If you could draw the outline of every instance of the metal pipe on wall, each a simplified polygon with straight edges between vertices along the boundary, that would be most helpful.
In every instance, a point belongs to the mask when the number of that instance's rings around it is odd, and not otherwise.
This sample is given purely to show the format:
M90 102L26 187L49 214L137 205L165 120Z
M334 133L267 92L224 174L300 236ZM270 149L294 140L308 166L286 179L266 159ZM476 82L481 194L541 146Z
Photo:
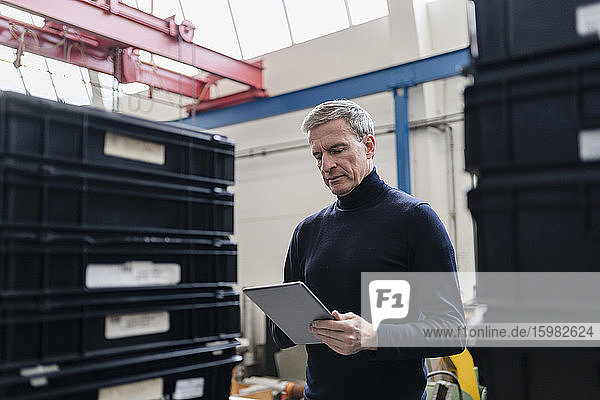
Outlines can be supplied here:
M408 110L408 87L403 88L397 88L393 90L395 125L396 151L397 165L397 187L409 194L411 190L410 163L410 145L409 140L410 132Z
M260 156L265 156L276 153L292 151L302 149L307 149L307 142L304 138L299 140L291 141L268 145L243 149L236 152L236 159L254 158ZM463 120L463 112L451 114L430 118L410 121L409 126L410 130L414 130L427 127L436 127L455 122L459 122ZM395 133L395 124L375 126L375 136L380 136Z

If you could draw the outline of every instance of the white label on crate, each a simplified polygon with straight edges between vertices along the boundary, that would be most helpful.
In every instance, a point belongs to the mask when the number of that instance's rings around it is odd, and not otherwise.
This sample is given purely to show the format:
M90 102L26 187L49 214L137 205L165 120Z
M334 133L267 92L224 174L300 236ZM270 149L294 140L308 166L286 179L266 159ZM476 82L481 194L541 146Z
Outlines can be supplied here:
M579 157L581 161L600 161L600 129L594 130L586 130L580 131L578 136L579 148Z
M98 400L152 400L161 399L163 396L163 378L157 378L153 379L115 386L100 389L98 393Z
M47 377L43 376L45 377L38 377L30 379L30 384L32 387L36 387L45 386L48 384L48 380Z
M598 34L600 31L600 2L595 2L597 3L588 4L577 7L575 16L576 20L576 29L577 33L581 36L585 36L593 34Z
M113 339L151 334L168 332L170 327L169 318L169 313L165 311L153 312L133 314L110 315L105 318L105 335L106 339Z
M186 379L181 380L177 380L175 386L175 390L172 396L173 400L180 400L193 399L201 397L204 395L204 389L205 379L202 377L198 378Z
M146 286L176 285L181 281L181 268L179 264L173 263L154 263L150 261L131 261L121 264L89 264L86 268L86 288L93 288L135 287Z
M20 375L24 377L34 376L39 375L43 375L48 373L57 372L61 370L57 364L52 364L50 365L38 365L34 367L24 368L20 369Z
M214 341L205 343L205 346L209 347L210 346L217 346L231 343L230 341L226 340L216 340L218 341Z
M165 146L160 144L128 137L115 134L111 132L107 132L105 136L104 149L104 153L107 155L113 156L160 165L164 165L165 161Z

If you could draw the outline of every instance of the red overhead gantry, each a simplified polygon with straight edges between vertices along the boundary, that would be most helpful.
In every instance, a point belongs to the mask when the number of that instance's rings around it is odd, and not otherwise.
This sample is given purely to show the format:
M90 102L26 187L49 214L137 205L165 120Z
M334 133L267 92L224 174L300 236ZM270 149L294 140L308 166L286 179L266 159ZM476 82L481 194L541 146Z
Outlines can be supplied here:
M116 0L0 0L4 4L44 17L46 21L43 28L5 17L0 15L0 44L17 49L15 66L19 66L21 55L25 51L51 58L112 75L121 83L137 82L194 98L196 103L188 106L188 110L206 111L245 102L267 96L262 84L262 62L251 63L235 59L192 43L195 25L185 19L180 25L175 23L174 17L163 19L128 6ZM209 73L205 78L183 75L140 60L139 49L190 65ZM248 86L247 90L227 96L215 98L210 97L210 87L222 77Z

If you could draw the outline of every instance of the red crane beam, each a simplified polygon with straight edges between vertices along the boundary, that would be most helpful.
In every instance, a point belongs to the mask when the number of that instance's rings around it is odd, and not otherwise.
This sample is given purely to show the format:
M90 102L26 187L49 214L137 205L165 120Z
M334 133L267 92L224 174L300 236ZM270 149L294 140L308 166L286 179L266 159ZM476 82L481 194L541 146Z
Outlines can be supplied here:
M172 18L164 20L118 2L118 0L54 0L50 1L30 0L0 0L0 2L68 25L77 27L113 42L115 47L123 48L134 47L190 65L219 76L257 88L262 90L262 66L258 63L250 63L235 59L191 43L193 35L193 24L186 21L178 26ZM183 39L178 41L179 35Z
M112 62L107 61L106 49L99 49L96 42L86 37L74 39L75 35L71 32L58 34L52 30L25 23L0 15L0 44L20 50L20 54L25 51L77 65L84 66L97 71L109 74L113 73ZM15 61L15 66L20 65L20 55ZM84 46L86 54L82 54Z
M210 86L213 85L218 78L213 80L196 77L191 77L159 67L155 65L141 61L133 49L130 48L123 51L121 55L121 69L120 82L125 83L137 82L146 84L152 87L159 88L200 100L206 100L210 98Z
M102 40L89 35L82 34L72 29L65 30L61 25L48 23L43 27L25 23L0 15L0 44L17 49L18 53L14 65L20 65L20 55L25 51L83 67L114 76L114 55ZM210 94L208 89L218 78L205 79L183 75L139 60L138 54L133 49L129 48L121 51L119 73L117 77L121 83L139 82L154 87L202 100L208 99Z
M246 102L260 98L267 97L267 95L263 89L250 88L249 90L213 99L205 99L195 105L195 112L204 112L227 107ZM194 105L189 105L187 111L191 114L193 111Z

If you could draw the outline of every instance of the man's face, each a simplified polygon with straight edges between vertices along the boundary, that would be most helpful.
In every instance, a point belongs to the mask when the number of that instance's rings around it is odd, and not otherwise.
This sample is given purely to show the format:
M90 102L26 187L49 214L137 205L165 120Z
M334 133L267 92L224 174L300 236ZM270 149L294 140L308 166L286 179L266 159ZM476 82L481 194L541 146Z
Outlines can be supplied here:
M373 166L372 158L375 150L375 139L371 134L360 141L344 119L335 119L310 130L309 141L312 153L316 160L325 184L329 187L332 193L338 196L344 196L348 194L370 173Z

